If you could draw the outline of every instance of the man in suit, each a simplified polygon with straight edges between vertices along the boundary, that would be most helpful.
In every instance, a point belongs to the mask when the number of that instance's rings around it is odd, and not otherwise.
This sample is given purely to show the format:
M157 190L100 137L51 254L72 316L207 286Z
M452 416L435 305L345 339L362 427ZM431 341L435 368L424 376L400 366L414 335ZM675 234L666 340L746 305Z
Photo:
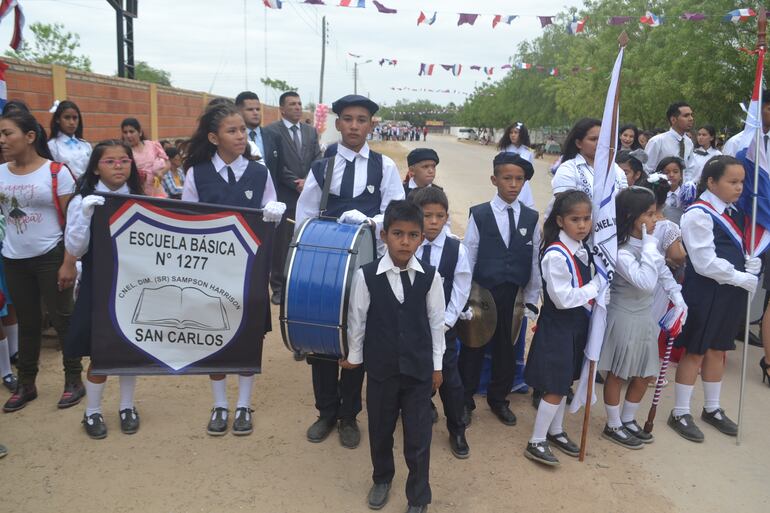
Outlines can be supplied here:
M247 136L252 155L259 155L263 164L268 168L275 186L277 174L283 165L281 147L278 133L261 129L262 114L260 101L257 94L250 91L245 91L238 94L235 100L235 104L244 120L247 130Z
M294 219L296 211L296 204L303 187L312 162L322 157L317 133L313 126L302 122L302 105L300 97L295 91L282 93L278 102L282 119L268 126L266 130L278 135L280 151L283 161L281 168L274 173L278 199L287 205L286 217ZM280 304L282 297L282 287L284 279L284 268L289 245L295 228L289 223L284 221L278 227L274 241L271 281L272 294L271 299L272 304Z

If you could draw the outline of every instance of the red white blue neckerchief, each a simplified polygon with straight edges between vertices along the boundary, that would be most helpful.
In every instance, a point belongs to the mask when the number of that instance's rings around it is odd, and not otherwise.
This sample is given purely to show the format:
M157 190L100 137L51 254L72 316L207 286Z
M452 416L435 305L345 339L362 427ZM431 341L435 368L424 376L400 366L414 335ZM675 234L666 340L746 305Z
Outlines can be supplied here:
M558 241L553 243L546 249L545 254L552 251L557 252L564 256L569 270L572 277L572 284L573 288L580 288L584 286L583 279L578 266L577 260L573 254L564 243ZM589 312L591 313L594 300L590 300L589 303L582 306Z
M709 202L702 200L697 200L684 212L687 212L693 209L698 209L704 211L709 214L712 218L727 234L736 246L746 255L749 244L745 242L745 234L740 228L726 212L726 210L719 214L715 207Z

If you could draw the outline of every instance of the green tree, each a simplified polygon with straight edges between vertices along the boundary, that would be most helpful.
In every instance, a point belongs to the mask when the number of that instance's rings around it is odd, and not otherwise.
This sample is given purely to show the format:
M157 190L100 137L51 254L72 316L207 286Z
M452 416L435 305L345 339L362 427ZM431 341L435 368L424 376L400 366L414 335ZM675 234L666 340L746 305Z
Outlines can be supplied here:
M144 81L167 86L171 86L171 76L170 72L150 66L146 61L140 61L135 63L134 75L136 80Z
M422 126L428 120L434 120L443 121L446 123L453 123L457 113L457 106L453 103L444 106L425 100L410 101L404 100L398 100L394 106L383 106L377 115L386 120L406 121L413 125Z
M272 79L268 77L260 79L261 83L269 88L282 93L289 91L296 91L297 89L290 85L286 82L282 80L276 79Z
M65 30L63 24L56 23L52 24L46 24L35 22L30 25L28 30L32 32L33 37L24 40L17 51L9 50L5 52L6 56L28 61L46 64L56 64L71 68L91 71L91 61L89 57L75 54L80 47L80 35Z

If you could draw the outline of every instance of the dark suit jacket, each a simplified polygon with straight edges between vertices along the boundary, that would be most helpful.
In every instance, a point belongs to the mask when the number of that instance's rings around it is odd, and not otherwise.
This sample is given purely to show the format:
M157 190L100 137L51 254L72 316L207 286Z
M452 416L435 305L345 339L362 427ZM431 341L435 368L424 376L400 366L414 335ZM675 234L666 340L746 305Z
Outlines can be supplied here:
M271 174L274 184L277 188L277 176L283 166L283 157L281 144L279 135L272 131L267 130L266 127L262 127L261 130L262 140L265 152L263 156L264 162Z
M284 202L291 210L295 207L299 195L293 180L306 178L312 162L321 158L322 154L320 148L315 128L305 123L299 122L301 133L303 154L299 155L293 142L291 134L284 124L282 119L265 127L262 133L269 132L276 134L280 148L279 152L283 161L281 168L276 174L278 200Z

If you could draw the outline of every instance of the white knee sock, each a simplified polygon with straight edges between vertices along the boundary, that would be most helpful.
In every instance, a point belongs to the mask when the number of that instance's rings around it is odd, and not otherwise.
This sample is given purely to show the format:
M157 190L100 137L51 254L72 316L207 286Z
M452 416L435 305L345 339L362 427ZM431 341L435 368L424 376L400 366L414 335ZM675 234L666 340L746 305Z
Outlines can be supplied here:
M228 404L226 392L226 378L219 380L210 380L211 382L212 391L214 396L214 408L228 408Z
M239 388L239 392L237 404L237 408L250 408L253 386L255 379L255 375L247 376L239 376L238 378Z
M607 425L611 428L618 428L622 426L622 423L620 417L620 405L613 406L605 403L605 407L607 416Z
M563 397L559 405L558 404L558 409L552 420L548 430L548 433L552 435L558 435L564 432L563 425L563 420L565 415L566 407L566 397Z
M636 414L640 406L639 402L635 403L625 399L622 410L621 417L621 421L626 424L635 420Z
M720 408L721 382L709 382L703 381L704 399L704 408L709 414L715 410Z
M544 400L541 399L537 412L532 436L529 443L537 443L545 441L548 429L559 408L559 405L551 404Z
M102 383L94 383L87 379L86 379L84 384L86 391L86 416L89 416L95 413L102 413L101 405L103 393L105 387L106 381Z
M10 359L9 346L7 338L0 340L0 378L7 376L8 374L12 374Z
M675 385L675 406L672 413L676 416L681 416L686 414L690 414L690 404L694 386L677 383Z
M134 396L136 384L136 376L119 376L120 392L120 402L119 411L134 408Z
M18 352L18 324L14 324L7 326L3 326L3 329L7 337L9 345L9 350L10 356L15 356Z

